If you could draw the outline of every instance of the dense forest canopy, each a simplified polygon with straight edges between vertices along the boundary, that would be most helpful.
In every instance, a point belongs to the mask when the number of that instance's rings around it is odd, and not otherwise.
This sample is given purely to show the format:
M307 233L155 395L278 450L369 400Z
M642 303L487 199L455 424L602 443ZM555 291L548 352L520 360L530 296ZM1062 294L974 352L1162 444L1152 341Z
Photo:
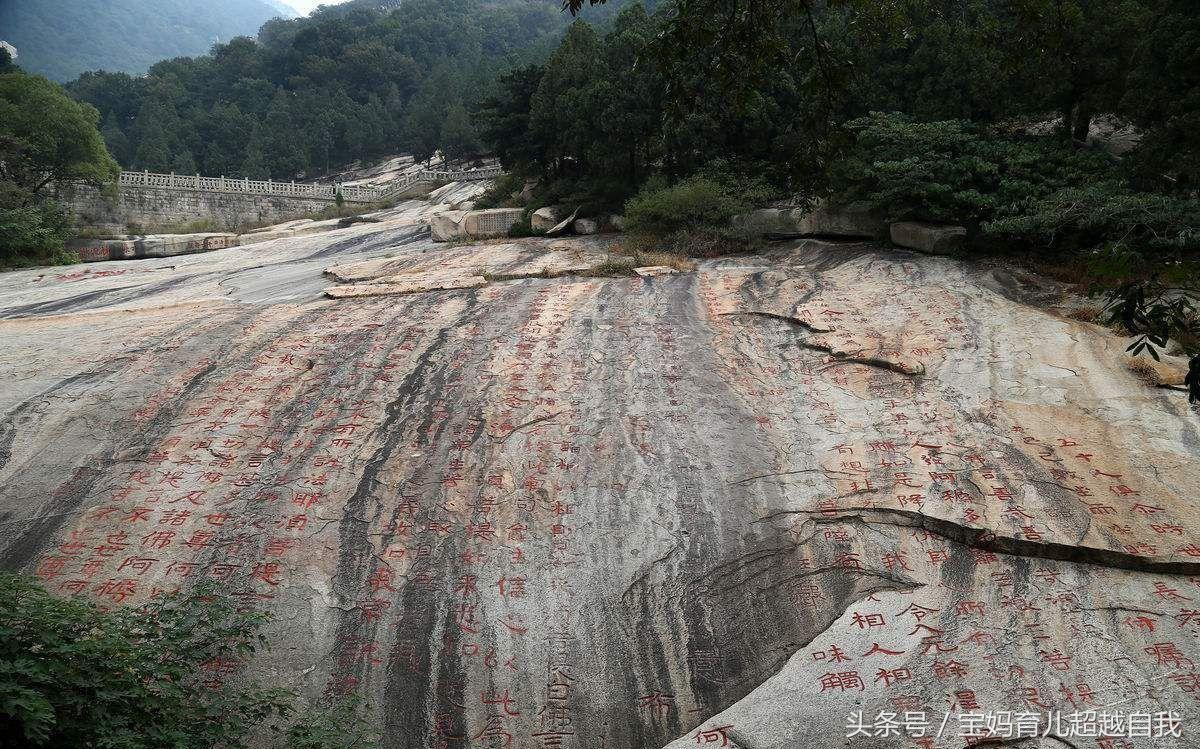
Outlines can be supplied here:
M74 96L100 109L104 139L115 158L126 168L260 178L309 176L354 161L407 151L423 159L440 149L453 157L470 157L482 151L470 113L494 86L499 71L546 57L568 21L556 2L545 0L408 0L395 9L377 9L378 3L352 3L324 8L304 19L268 21L255 39L243 37L215 46L209 56L170 59L155 64L145 78L102 72L86 73L67 87ZM595 14L600 21L617 13L620 2Z
M88 70L102 69L143 75L155 62L175 56L202 54L216 42L255 32L265 21L275 17L295 18L297 12L276 0L8 0L0 3L0 37L17 46L22 66L29 72L44 75L56 81L68 81Z
M852 140L847 124L874 111L903 113L919 121L957 120L1010 131L1040 129L1064 144L1082 145L1099 119L1112 117L1138 126L1143 144L1129 159L1146 186L1176 190L1196 187L1195 155L1200 151L1200 128L1195 128L1200 87L1200 5L1179 0L796 0L673 0L655 14L630 14L617 24L625 31L599 39L591 28L574 28L547 63L505 83L505 92L487 105L502 122L523 106L528 79L545 75L540 94L527 101L532 123L525 133L496 132L493 146L541 155L541 159L509 155L511 164L561 178L566 169L587 176L595 151L607 148L609 118L662 110L630 149L645 154L645 161L676 177L692 173L714 159L737 162L788 190L803 192L826 180ZM604 119L579 117L596 123L587 141L569 154L571 133L537 128L538 101L565 95L580 103L569 108L604 107ZM640 91L622 106L610 94L615 82L635 81ZM587 76L563 71L567 67L587 69ZM571 10L586 4L580 0L567 0ZM611 137L631 138L627 127Z

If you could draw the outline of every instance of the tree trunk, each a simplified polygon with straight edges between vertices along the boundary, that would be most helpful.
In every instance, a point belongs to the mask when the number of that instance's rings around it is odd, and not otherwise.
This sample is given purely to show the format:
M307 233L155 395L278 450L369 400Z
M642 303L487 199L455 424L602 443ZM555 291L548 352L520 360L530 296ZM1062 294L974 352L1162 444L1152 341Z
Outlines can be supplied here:
M1065 141L1069 141L1072 137L1075 112L1075 102L1073 97L1063 103L1060 110L1061 121L1057 130L1060 138Z
M1075 141L1086 143L1088 139L1092 117L1092 111L1090 106L1086 104L1081 104L1077 110L1074 122L1072 136Z

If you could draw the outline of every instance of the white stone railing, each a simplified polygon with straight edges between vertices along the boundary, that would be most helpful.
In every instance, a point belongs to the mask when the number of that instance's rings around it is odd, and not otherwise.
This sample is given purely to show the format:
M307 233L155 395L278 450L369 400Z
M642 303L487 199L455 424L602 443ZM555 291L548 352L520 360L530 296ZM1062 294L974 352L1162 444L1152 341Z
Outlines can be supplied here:
M140 172L121 172L118 183L121 187L135 187L229 193L306 198L334 202L340 192L344 201L364 203L385 201L410 189L413 185L426 182L443 183L489 179L497 176L503 171L498 165L474 169L452 170L424 170L410 174L386 186L372 187L337 184L317 184L234 178Z
M463 181L475 181L494 178L502 174L503 170L498 164L474 169L452 170L424 170L412 173L389 185L383 192L381 199L386 200L408 191L414 185L425 182L444 183Z

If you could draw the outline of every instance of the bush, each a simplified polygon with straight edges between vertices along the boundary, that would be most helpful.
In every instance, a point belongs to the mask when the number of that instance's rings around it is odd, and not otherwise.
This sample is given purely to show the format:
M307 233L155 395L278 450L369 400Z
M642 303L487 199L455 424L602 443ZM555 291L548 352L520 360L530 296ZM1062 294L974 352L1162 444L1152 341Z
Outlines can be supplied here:
M0 746L57 747L120 747L124 749L157 749L164 747L243 749L250 745L295 746L294 737L304 737L306 749L364 746L361 718L343 723L337 736L317 743L320 734L309 720L282 728L298 696L282 689L268 689L245 677L229 678L231 671L238 672L265 641L261 633L265 616L244 611L210 584L191 593L161 597L141 607L106 612L86 601L57 599L27 578L0 573Z
M522 191L524 187L525 178L516 172L502 174L493 182L491 186L474 199L475 209L487 209L501 207L514 207L515 203L513 195Z
M530 211L527 211L522 214L521 218L510 227L507 236L511 238L521 238L543 236L545 235L545 231L533 229L531 221L532 217Z
M1111 245L1118 249L1127 248L1140 252L1183 252L1200 250L1200 200L1133 191L1119 181L1107 181L1080 187L1069 187L1040 198L1031 198L1011 207L1009 215L987 223L983 229L990 234L1040 242L1070 249L1086 248L1098 245Z
M922 220L961 223L975 228L982 222L1013 212L1014 207L1084 182L1113 176L1116 167L1110 156L1096 149L1077 150L1060 144L1049 136L1003 137L963 120L919 122L901 114L874 114L847 124L855 139L843 160L832 169L831 182L835 202L869 201L880 207L890 220Z
M48 202L22 207L0 208L0 266L18 267L23 266L60 264L73 255L64 251L64 242L72 233L71 223L65 213L54 204Z
M751 179L740 179L723 172L717 171L697 174L671 186L661 178L650 179L635 196L627 201L625 208L626 227L631 232L664 237L677 232L703 231L727 233L733 216L767 204L775 194L760 181Z

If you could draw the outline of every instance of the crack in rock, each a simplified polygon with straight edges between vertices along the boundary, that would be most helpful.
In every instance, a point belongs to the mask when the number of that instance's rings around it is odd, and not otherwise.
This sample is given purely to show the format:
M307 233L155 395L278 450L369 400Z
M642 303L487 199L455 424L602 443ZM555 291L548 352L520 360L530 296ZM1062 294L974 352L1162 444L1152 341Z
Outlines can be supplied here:
M851 507L832 512L820 510L794 510L776 514L801 514L810 515L808 522L824 525L856 520L868 525L874 524L920 529L966 546L1013 556L1088 564L1121 570L1176 575L1200 575L1200 563L1180 560L1161 560L1110 549L1050 542L1032 541L999 535L992 530L963 525L950 520L912 511L894 508Z

